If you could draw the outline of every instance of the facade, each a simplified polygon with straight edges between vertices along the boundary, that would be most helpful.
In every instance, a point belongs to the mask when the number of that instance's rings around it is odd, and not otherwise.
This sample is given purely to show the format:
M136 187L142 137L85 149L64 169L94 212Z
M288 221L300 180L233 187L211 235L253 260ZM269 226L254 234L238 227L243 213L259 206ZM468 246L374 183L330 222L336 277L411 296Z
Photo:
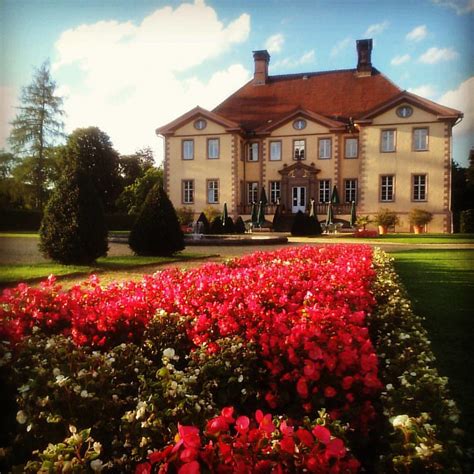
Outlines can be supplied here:
M356 203L357 215L374 215L381 207L396 211L400 220L399 231L411 231L407 216L413 207L431 211L434 217L427 230L431 232L450 232L452 224L450 208L451 183L450 179L452 127L463 117L461 113L400 89L371 65L372 39L357 41L358 63L355 69L272 76L268 75L269 55L266 50L254 52L254 78L210 112L198 106L170 123L157 129L156 133L165 137L165 188L175 207L191 207L197 215L209 206L221 210L225 201L231 214L249 216L252 202L258 202L264 187L269 204L267 215L271 216L277 201L288 215L308 208L312 198L318 215L323 221L335 186L340 202L335 208L337 218L348 221L352 200Z

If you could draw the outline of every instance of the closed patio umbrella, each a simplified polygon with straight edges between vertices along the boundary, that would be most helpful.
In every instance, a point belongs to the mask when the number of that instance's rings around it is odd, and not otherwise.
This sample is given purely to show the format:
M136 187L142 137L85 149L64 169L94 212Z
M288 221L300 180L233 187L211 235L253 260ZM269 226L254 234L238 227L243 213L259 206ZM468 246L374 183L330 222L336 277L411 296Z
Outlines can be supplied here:
M260 227L262 227L264 225L265 221L265 206L263 202L261 201L259 202L258 211L257 222L259 226Z
M228 215L227 204L225 201L224 205L222 217L222 225L225 226L227 221Z
M351 227L354 227L356 223L357 218L356 213L356 208L355 201L352 201L351 208L350 219L350 223Z
M310 202L309 218L310 217L316 217L315 210L315 200L312 198Z
M337 187L338 186L334 185L331 197L331 203L334 204L339 204L340 202L339 196L338 192Z
M332 203L330 202L329 201L328 205L326 221L326 226L328 226L333 223L334 216L333 215Z
M252 202L251 215L251 222L253 226L257 225L258 221L258 211L257 206L255 202Z

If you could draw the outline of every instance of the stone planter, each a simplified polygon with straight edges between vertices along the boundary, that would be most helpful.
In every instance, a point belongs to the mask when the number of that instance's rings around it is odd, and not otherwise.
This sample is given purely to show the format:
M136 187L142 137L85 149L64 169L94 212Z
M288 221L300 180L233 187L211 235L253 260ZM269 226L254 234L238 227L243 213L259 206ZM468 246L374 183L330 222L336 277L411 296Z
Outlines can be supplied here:
M379 225L378 228L379 235L383 235L387 234L388 230L387 226Z
M422 234L424 231L424 226L422 225L413 225L413 230L415 234Z

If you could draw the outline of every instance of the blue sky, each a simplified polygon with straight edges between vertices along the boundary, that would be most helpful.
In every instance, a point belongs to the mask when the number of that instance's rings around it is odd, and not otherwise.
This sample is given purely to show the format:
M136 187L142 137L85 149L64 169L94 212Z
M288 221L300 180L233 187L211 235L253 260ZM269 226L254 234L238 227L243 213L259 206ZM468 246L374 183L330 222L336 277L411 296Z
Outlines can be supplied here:
M356 66L355 39L370 38L374 40L372 63L402 88L463 111L466 117L455 129L454 160L466 165L469 148L474 146L474 37L474 0L187 0L0 0L0 148L5 146L19 91L30 82L34 69L49 57L59 93L65 97L66 131L70 132L78 127L96 125L109 134L116 149L122 153L129 153L145 146L151 146L160 160L162 144L154 134L155 128L168 122L196 105L211 109L250 79L253 72L252 50L268 49L271 55L270 74L280 74L349 68Z

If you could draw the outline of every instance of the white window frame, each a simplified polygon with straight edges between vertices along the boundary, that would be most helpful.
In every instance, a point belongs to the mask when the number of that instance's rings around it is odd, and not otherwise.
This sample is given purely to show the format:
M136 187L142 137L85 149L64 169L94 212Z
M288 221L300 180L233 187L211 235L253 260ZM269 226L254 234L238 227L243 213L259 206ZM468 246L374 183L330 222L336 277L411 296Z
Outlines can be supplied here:
M276 204L281 198L281 181L270 181L269 185L269 189L270 203L272 204Z
M306 140L304 139L297 139L293 140L293 159L297 161L306 159L306 150L305 152L306 144Z
M323 179L318 181L318 195L319 203L326 203L330 202L331 196L331 180L329 179Z
M208 179L207 182L207 200L208 204L218 204L219 202L219 180L217 179Z
M418 127L413 129L413 151L428 151L429 147L429 127Z
M426 174L417 174L412 176L412 202L427 202L427 182L428 182ZM423 178L421 183L420 178Z
M357 179L353 178L349 178L351 179L345 179L344 182L344 198L346 203L351 203L352 201L357 202L357 193L358 183Z
M282 142L280 141L270 141L270 151L269 160L272 161L281 161L282 157Z
M258 162L259 158L259 143L257 142L252 142L248 144L248 148L247 161L252 162Z
M255 202L256 204L258 201L258 197L259 183L257 182L247 182L246 190L247 192L247 204L251 205L251 204Z
M395 175L380 175L380 202L395 202Z
M194 158L194 140L192 139L183 139L182 142L182 159L187 161L188 160L193 160Z
M182 203L185 204L194 204L194 180L183 180L182 183Z
M396 129L386 129L381 131L381 139L380 148L382 153L388 153L396 151Z
M347 159L357 159L358 157L358 149L359 147L358 138L351 137L347 137L345 138L344 149L344 157Z
M208 138L207 141L207 158L210 159L219 159L220 153L220 138L216 138L212 137L214 138Z
M318 158L321 159L331 159L332 155L332 138L328 138L326 137L324 138L319 138L318 141Z

